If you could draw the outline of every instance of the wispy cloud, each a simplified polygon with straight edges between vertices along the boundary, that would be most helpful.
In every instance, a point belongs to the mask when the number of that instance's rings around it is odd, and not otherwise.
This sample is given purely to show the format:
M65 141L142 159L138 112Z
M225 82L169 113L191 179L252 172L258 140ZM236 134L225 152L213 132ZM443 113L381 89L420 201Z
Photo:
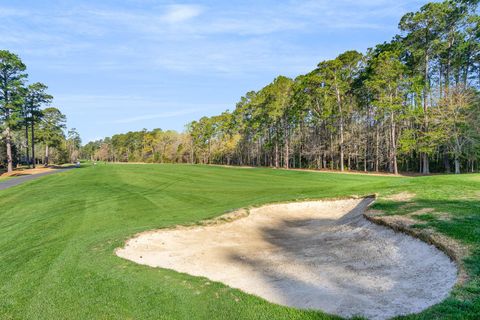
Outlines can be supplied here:
M177 23L186 21L198 16L203 12L203 8L197 5L187 5L184 4L180 5L171 5L167 7L166 12L162 17L165 22L172 23Z
M66 10L61 6L57 9L52 8L48 11L37 8L5 6L0 8L0 17L4 16L7 20L0 28L0 46L8 47L15 46L21 47L31 55L52 58L51 68L78 73L98 70L113 71L128 68L163 68L167 70L192 73L205 72L207 68L220 74L234 74L277 69L280 63L285 63L287 69L311 60L312 55L321 55L306 49L306 42L299 45L295 38L308 35L322 41L322 36L342 31L395 29L396 23L392 24L390 18L397 17L406 10L405 6L414 0L400 0L393 3L386 0L344 0L335 2L323 0L293 0L282 2L252 3L248 1L234 6L214 4L206 1L201 4L184 4L152 5L155 1L138 1L132 10L82 0ZM89 69L77 65L78 59L63 61L73 53L92 57Z

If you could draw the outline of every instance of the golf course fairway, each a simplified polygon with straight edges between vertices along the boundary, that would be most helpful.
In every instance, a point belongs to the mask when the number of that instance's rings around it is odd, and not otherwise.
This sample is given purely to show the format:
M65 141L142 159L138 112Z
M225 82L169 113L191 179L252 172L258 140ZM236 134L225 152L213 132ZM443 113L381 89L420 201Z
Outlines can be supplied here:
M303 310L277 305L217 282L165 269L140 265L116 256L114 250L125 245L126 240L141 232L180 225L192 225L237 209L279 202L356 197L379 194L373 209L387 215L408 215L418 221L416 228L433 230L468 248L468 256L461 262L468 278L456 285L447 299L417 315L405 316L406 319L433 319L439 317L454 319L477 319L480 312L480 174L408 177L361 175L264 169L233 168L195 165L99 164L85 166L33 180L0 192L0 319L335 319L339 318L314 310ZM394 198L397 194L408 194L412 197Z

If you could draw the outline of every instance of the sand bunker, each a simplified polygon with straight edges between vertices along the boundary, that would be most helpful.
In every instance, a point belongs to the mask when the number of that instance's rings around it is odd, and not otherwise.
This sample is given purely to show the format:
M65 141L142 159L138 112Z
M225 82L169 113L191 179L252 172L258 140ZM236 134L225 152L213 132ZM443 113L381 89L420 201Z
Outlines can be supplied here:
M373 199L321 201L270 205L250 210L250 216L231 222L199 227L168 229L144 233L128 241L125 247L116 251L118 256L149 266L167 268L197 276L202 276L261 297L269 301L283 305L307 309L318 309L343 316L362 315L372 319L385 319L393 316L418 312L445 299L456 281L457 271L455 264L443 253L434 247L411 237L368 222L362 214Z

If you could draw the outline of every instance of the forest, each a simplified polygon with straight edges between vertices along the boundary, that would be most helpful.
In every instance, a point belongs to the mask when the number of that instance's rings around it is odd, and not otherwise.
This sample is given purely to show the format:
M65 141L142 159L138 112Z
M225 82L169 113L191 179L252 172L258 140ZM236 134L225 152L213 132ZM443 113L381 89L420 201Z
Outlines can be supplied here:
M2 140L0 140L0 173L4 167L9 173L16 167L21 165L33 167L40 163L46 166L50 163L57 163L72 162L78 159L81 142L79 133L73 127L65 135L66 125L66 116L57 108L50 106L53 96L47 93L48 87L40 82L28 84L27 79L26 66L17 55L6 50L0 50L0 127L2 134Z
M406 13L399 22L399 32L391 41L380 44L363 53L353 50L342 53L334 59L320 62L315 69L293 79L281 75L260 90L247 92L233 108L213 117L204 117L188 124L184 133L155 129L116 135L86 144L81 151L81 157L107 161L170 162L258 166L344 170L429 173L434 172L473 172L479 170L480 146L480 19L478 13L478 1L449 0L428 3L415 12Z

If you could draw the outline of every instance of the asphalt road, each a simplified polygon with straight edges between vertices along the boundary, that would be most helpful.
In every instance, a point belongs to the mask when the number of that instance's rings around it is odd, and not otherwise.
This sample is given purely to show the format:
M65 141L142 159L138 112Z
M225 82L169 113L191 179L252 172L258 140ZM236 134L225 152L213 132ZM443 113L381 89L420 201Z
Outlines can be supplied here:
M53 171L46 172L33 175L28 175L16 177L14 177L5 181L0 182L0 190L3 190L23 183L32 180L37 179L44 176L53 174L70 170L70 168L66 169L57 169Z

